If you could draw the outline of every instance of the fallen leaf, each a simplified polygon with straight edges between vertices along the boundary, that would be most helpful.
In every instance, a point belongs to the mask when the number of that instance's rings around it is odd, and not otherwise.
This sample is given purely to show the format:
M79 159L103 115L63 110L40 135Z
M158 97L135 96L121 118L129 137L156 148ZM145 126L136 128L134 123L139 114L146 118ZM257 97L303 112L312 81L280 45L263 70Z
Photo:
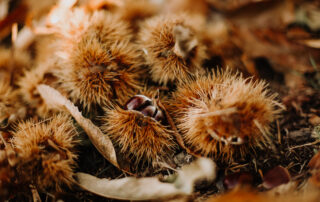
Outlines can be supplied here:
M2 0L0 3L0 20L4 19L7 15L8 14L9 6L9 0Z
M236 10L242 7L250 4L254 4L256 3L269 1L271 0L207 0L212 6L220 10L227 11L231 11Z
M123 200L148 200L169 198L181 195L190 195L193 191L194 184L197 180L206 179L209 181L213 181L216 177L216 165L212 160L205 158L200 158L189 165L184 166L181 170L179 170L175 179L172 183L160 182L157 177L146 177L142 178L128 177L120 179L109 180L107 179L100 179L94 176L80 172L76 174L78 183L79 186L88 191L104 197Z
M230 175L227 175L223 181L223 183L224 187L228 190L232 189L239 185L251 185L253 182L253 176L249 173L241 173L237 172L239 173L234 173Z
M312 114L309 119L309 121L308 119L309 123L311 123L313 126L320 125L320 117L315 114Z
M296 11L296 21L302 24L305 24L313 30L318 30L320 27L320 23L319 19L320 15L320 10L318 5L317 5L313 2L308 2L301 4Z
M308 167L312 170L320 169L320 152L318 152L318 153L314 155L308 164Z
M263 179L263 187L267 189L271 189L283 184L285 184L289 182L291 178L289 173L287 169L281 166L277 166L267 172L264 176Z
M275 195L274 193L270 193L270 191L266 192L258 192L258 190L251 189L245 188L241 188L243 189L236 189L223 195L219 196L212 197L208 200L205 202L226 202L224 201L231 202L258 202L256 201L263 202L281 202L285 201L290 202L302 202L300 201L314 202L319 201L319 193L317 190L307 189L304 190L287 192L280 195L279 194Z
M307 40L302 40L298 42L309 47L314 48L320 49L320 39L305 39Z
M314 186L318 188L320 188L320 171L315 172L309 179L308 182L309 183L313 186Z
M262 194L257 192L256 190L246 189L235 189L235 190L219 196L212 197L205 202L258 202L256 201L263 202L270 202L269 198Z
M91 120L84 118L78 108L69 100L62 95L58 91L51 87L47 85L42 84L37 87L40 94L47 104L50 107L67 110L84 130L88 136L92 143L101 154L111 163L116 167L121 169L117 161L116 153L112 143L110 139L107 135L103 134L101 130L91 122Z
M15 8L12 12L8 14L5 18L0 21L0 40L4 39L7 36L11 33L11 28L14 23L20 23L24 21L25 19L28 8L27 7L24 3L21 3L20 5Z
M320 152L318 152L318 153L314 155L310 161L309 161L308 166L310 169L310 173L313 175L308 179L308 183L313 187L319 188L320 186Z
M91 0L86 2L85 6L88 10L93 11L101 9L105 9L110 10L123 6L124 2L121 0Z

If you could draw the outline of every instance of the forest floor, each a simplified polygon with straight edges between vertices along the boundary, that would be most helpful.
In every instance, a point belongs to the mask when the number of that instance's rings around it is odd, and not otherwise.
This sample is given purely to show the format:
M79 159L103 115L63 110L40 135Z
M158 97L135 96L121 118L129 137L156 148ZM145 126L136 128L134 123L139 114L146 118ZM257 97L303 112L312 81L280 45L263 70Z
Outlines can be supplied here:
M309 162L316 155L320 148L320 4L317 0L311 1L294 0L290 1L264 0L259 1L249 0L202 0L197 2L190 0L177 0L170 2L162 0L161 12L174 13L182 10L206 16L206 28L203 39L207 46L209 56L203 64L204 68L213 71L227 67L239 71L246 77L265 80L269 85L270 91L278 94L278 100L286 108L272 125L272 146L268 150L262 149L255 150L255 154L237 160L230 165L224 162L216 161L218 171L216 181L196 183L194 193L186 197L174 198L178 201L204 201L211 197L220 195L241 184L249 185L258 191L265 191L271 189L265 187L266 175L275 175L278 179L289 173L289 182L297 183L296 190L302 189L312 174ZM7 6L7 14L0 19L0 39L3 46L11 48L12 28L13 24L18 22L18 33L26 26L30 26L32 19L38 20L47 15L53 7L52 1L38 5L38 1L17 1L0 4L0 8ZM86 136L82 129L78 129L83 136L81 143L76 149L78 152L77 167L74 172L83 172L99 178L116 179L127 177L130 175L120 170L103 157ZM85 191L76 186L71 189L67 188L62 192L54 193L38 190L31 197L24 193L10 196L9 201L34 201L38 199L44 201L117 201ZM124 5L113 1L95 0L90 3L86 1L77 1L73 5L81 4L93 10L111 10ZM36 54L35 41L27 45L27 50L34 59ZM196 159L181 149L176 156L181 155L187 162ZM283 183L273 179L268 183L280 185L288 183L285 178ZM164 171L159 171L159 176L163 177ZM271 172L280 173L286 173L278 175ZM130 8L129 0L126 6ZM170 94L164 90L164 94Z

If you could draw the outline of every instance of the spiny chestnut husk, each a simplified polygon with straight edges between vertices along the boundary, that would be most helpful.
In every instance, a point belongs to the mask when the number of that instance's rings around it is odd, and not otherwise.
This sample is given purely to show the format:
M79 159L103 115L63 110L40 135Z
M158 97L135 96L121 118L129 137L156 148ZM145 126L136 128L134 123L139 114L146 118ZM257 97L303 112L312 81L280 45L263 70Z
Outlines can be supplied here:
M161 162L166 161L171 156L176 145L175 144L173 138L173 131L163 124L166 121L164 112L160 109L152 99L144 95L135 95L125 104L123 108L117 106L111 109L106 109L106 114L103 118L104 124L102 127L103 132L109 135L114 142L118 145L122 153L133 159L133 164L138 165L138 164Z
M31 120L19 123L13 133L12 145L13 145L20 159L19 163L16 167L22 181L28 182L41 190L45 190L54 189L60 192L63 185L71 186L74 181L73 178L73 169L75 168L76 164L75 160L77 156L74 148L77 143L75 137L77 133L73 125L72 120L69 116L58 114L45 121L39 121L39 122Z
M84 25L78 27L84 27L80 34L76 34L73 39L67 36L61 40L63 44L65 40L67 45L62 52L62 68L57 73L61 86L60 90L66 92L74 102L79 103L89 112L92 106L110 104L113 99L125 100L128 95L134 95L134 92L141 87L140 82L141 71L140 66L141 62L141 58L137 48L130 42L131 34L127 25L110 14L103 12L95 12Z
M187 19L185 15L175 15L169 16L157 16L146 21L143 25L140 33L139 34L139 39L141 47L145 53L147 63L150 67L151 78L158 83L165 85L170 82L179 82L190 77L196 73L203 73L204 71L201 66L202 62L206 58L205 47L201 42L198 34L192 23L187 23Z
M224 161L232 161L235 155L244 157L250 149L267 145L271 142L270 131L270 123L273 122L281 110L281 104L276 101L276 94L270 93L265 82L261 81L255 81L251 79L244 79L240 74L232 74L229 69L224 72L220 72L204 77L198 76L195 80L190 80L178 86L177 91L173 93L172 98L168 104L168 110L171 114L187 146L196 153L206 156L220 158Z
M116 11L116 14L119 15L120 19L125 21L129 23L131 28L135 31L139 31L139 24L144 20L151 17L156 15L159 11L159 6L156 4L148 0L125 0L124 2L123 0L123 5L119 7Z
M44 101L41 97L36 87L41 84L45 84L56 87L57 83L57 79L54 74L54 70L59 67L58 61L52 59L45 62L40 63L33 69L24 72L24 76L18 80L19 89L18 90L19 94L22 98L23 102L27 104L29 108L30 108L39 116L44 118L50 115L54 111L49 109Z
M0 80L0 126L3 127L12 122L13 122L18 119L23 118L25 117L26 113L26 109L22 104L19 97L18 92L17 90L13 90L9 83L9 81L5 79L1 79L3 80Z
M16 85L17 78L18 78L22 75L24 70L29 69L30 69L31 64L30 63L31 59L27 52L21 51L13 51L9 49L2 47L0 47L0 77L1 79L14 85Z

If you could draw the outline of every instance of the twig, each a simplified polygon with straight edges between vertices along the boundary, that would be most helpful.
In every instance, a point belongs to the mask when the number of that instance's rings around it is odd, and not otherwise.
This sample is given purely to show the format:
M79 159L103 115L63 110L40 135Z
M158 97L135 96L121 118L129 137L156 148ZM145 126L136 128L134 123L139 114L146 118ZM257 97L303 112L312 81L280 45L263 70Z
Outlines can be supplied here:
M278 136L278 141L280 145L282 142L281 140L281 136L280 127L278 119L276 122L277 126L277 130L278 134L277 132Z
M4 132L0 131L0 138L3 143L6 148L7 146L7 144L2 134Z
M30 185L30 187L32 194L33 202L41 202L42 201L36 188L32 185Z
M290 150L293 149L299 148L307 146L310 146L320 143L320 140L318 140L311 143L307 143L302 145L299 145L289 148Z
M176 140L180 146L182 148L190 154L196 157L201 157L201 156L195 153L185 146L184 142L179 132L174 123L174 122L169 114L163 105L159 100L157 103L157 104L162 110L164 113L169 124L174 131L174 135Z

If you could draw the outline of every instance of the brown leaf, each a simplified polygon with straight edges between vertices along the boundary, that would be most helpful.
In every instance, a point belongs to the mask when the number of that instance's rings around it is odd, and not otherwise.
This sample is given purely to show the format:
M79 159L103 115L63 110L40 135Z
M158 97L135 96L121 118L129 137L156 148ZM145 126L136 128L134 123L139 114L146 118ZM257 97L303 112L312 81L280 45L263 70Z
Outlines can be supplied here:
M124 2L123 0L88 0L85 5L88 10L93 11L101 9L105 9L110 10L123 6Z
M263 179L263 187L267 189L271 189L283 184L285 184L289 182L291 178L289 173L287 169L281 166L277 166L267 172L264 176Z
M269 198L262 194L257 192L256 190L246 189L234 189L233 191L229 192L226 193L219 196L212 197L205 202L259 202L270 202Z
M26 14L28 9L26 5L22 3L17 7L2 20L0 22L0 40L1 40L10 34L11 30L11 28L14 23L23 22L26 16Z
M319 60L320 52L314 48L310 48L301 43L287 34L287 29L290 24L295 22L295 12L296 7L293 1L274 1L264 7L263 5L254 9L244 9L227 18L233 26L229 40L233 43L249 58L266 58L270 63L276 72L288 73L292 71L301 73L314 71L309 59L311 57L316 59L316 64Z
M320 152L318 152L318 153L314 155L310 161L309 160L308 167L309 167L312 174L308 181L313 187L315 187L319 188L320 186Z
M2 0L0 3L0 20L4 19L7 15L8 14L9 6L9 0Z
M196 0L198 1L190 0L172 0L168 1L165 1L167 2L163 5L164 9L164 13L171 13L188 12L188 13L204 15L208 14L209 8L209 7L207 4L206 0Z
M320 117L315 114L311 114L311 116L309 118L309 124L310 122L313 126L320 125Z
M308 166L311 170L315 170L320 169L320 152L318 152L318 153L314 155L308 164Z
M234 41L238 47L242 47L243 51L250 57L255 58L260 57L264 57L270 60L272 64L277 65L277 71L284 72L292 71L303 72L313 71L313 67L310 63L308 55L309 54L314 58L319 58L319 51L309 48L294 42L287 39L286 34L280 29L272 29L267 27L255 29L250 27L241 26L236 28L237 36L234 37Z
M256 3L269 1L271 0L207 0L211 5L220 10L227 11L232 11L240 8L247 5L252 4L256 4Z
M312 185L316 187L320 188L320 172L318 171L312 175L309 179L308 182Z
M223 181L224 186L227 190L232 189L239 185L243 185L246 184L251 185L253 182L253 176L249 173L233 173L233 174L226 176L224 180Z

